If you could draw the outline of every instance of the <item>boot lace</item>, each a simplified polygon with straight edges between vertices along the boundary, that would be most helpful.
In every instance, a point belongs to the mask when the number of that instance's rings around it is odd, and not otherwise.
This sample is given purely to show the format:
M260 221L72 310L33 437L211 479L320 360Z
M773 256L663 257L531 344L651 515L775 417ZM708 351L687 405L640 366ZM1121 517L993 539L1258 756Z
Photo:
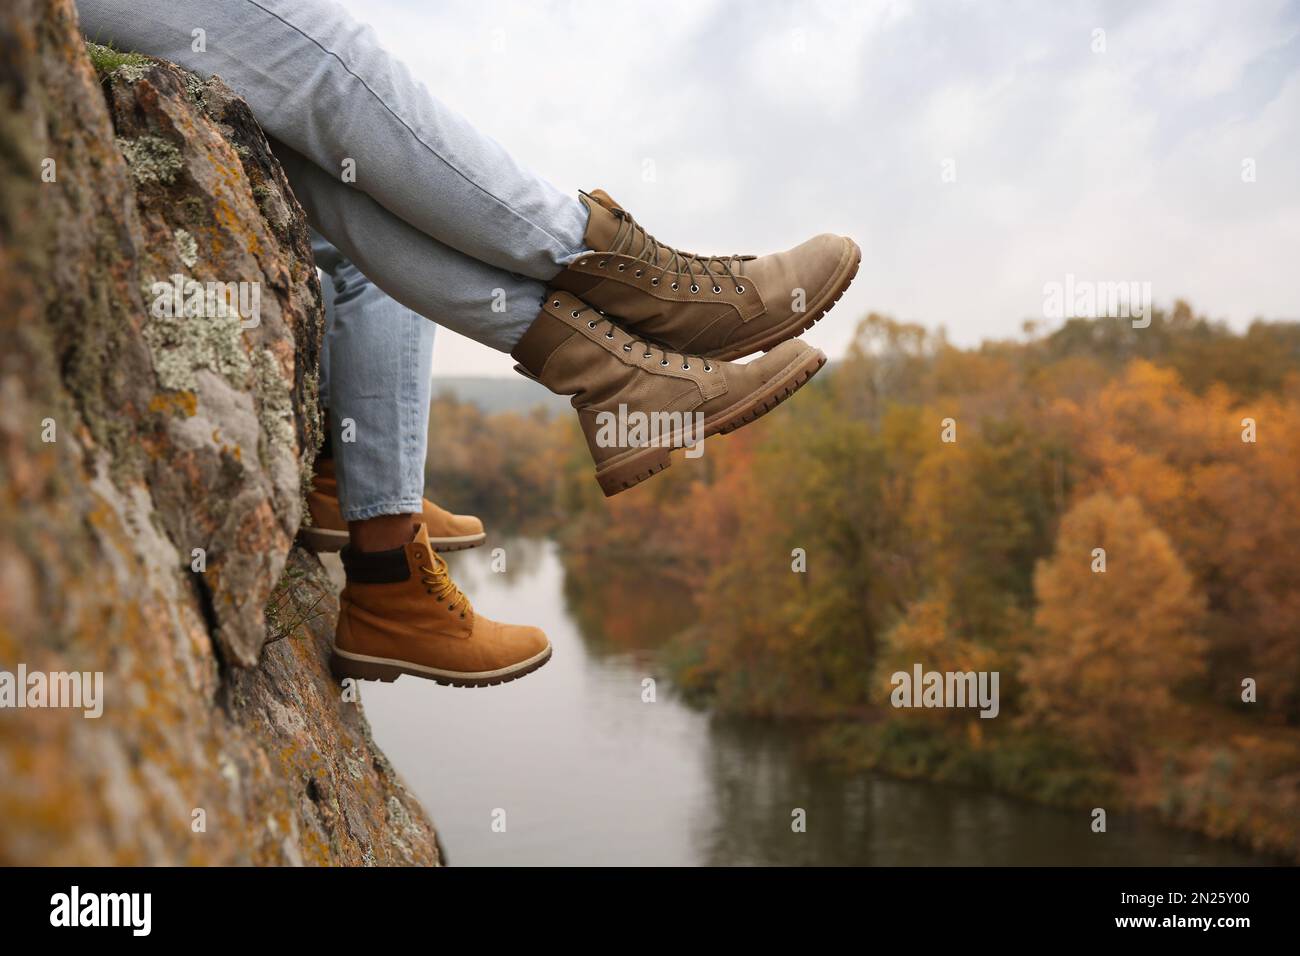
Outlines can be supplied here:
M448 610L454 612L459 610L461 618L466 618L473 610L464 594L450 578L449 570L445 562L437 553L430 550L433 567L421 567L422 581L428 593L435 595L438 603L447 602Z
M637 260L649 263L676 277L671 284L671 290L678 291L682 277L689 281L689 288L692 293L701 292L702 283L706 283L714 294L722 293L721 281L731 282L737 294L744 294L745 287L736 271L738 264L754 257L735 254L730 256L705 256L684 251L660 242L621 208L612 211L621 221L610 252L631 256ZM658 256L661 251L667 255L667 265L661 265ZM651 278L651 285L659 285L660 278ZM598 261L598 267L604 267L606 260ZM640 277L643 269L637 269L635 276ZM626 264L620 264L619 269L624 269Z
M690 364L692 360L702 364L703 370L707 373L712 373L714 368L705 357L669 351L666 347L648 338L633 336L598 309L590 306L586 306L571 311L571 316L577 319L590 312L598 316L587 321L588 329L597 330L603 321L605 325L604 334L607 339L617 339L616 330L628 336L628 341L621 346L624 352L633 353L635 349L640 348L644 359L651 359L659 356L661 367L669 367L672 363L671 359L680 359L680 369L688 371L694 366ZM552 299L553 307L559 308L563 305L560 300Z

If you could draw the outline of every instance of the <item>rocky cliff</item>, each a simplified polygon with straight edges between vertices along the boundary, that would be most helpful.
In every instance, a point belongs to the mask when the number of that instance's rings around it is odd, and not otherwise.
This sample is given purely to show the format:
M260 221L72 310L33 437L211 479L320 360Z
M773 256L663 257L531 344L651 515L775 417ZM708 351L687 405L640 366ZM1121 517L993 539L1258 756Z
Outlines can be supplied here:
M439 856L432 827L372 741L364 716L327 672L336 597L318 562L292 546L302 515L301 489L320 436L315 379L323 313L303 215L248 107L217 78L205 81L165 63L84 43L70 0L7 0L0 16L0 467L0 863L436 863ZM57 675L102 675L102 717L58 704Z

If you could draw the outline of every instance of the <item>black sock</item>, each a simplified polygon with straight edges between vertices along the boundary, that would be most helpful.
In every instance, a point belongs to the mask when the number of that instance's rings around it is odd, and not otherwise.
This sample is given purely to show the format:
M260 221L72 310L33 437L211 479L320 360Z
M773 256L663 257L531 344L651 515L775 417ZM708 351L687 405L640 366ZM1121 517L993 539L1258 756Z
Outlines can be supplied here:
M410 573L404 547L384 551L370 552L362 552L349 545L341 550L340 554L348 582L362 584L398 583L409 579Z

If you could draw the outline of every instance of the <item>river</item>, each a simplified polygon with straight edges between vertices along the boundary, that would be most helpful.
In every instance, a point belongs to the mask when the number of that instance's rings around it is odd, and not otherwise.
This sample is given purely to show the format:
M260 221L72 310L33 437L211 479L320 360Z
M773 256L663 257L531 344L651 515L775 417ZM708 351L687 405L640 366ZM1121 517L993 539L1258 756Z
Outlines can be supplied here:
M677 600L637 601L619 638L585 632L580 622L600 618L578 608L551 540L521 539L448 556L454 575L481 614L496 619L541 625L554 643L554 657L543 669L518 681L486 689L448 688L407 676L392 684L364 683L361 697L376 739L437 825L451 865L982 865L1059 864L1088 865L1248 864L1269 862L1233 847L1139 819L1110 815L1107 834L1091 833L1087 812L1051 809L983 792L898 780L867 773L842 774L802 757L798 725L716 719L681 702L656 666L655 647L684 610ZM504 547L507 571L492 571L492 546ZM642 701L645 678L655 679L655 701ZM804 810L805 832L792 831L794 811Z

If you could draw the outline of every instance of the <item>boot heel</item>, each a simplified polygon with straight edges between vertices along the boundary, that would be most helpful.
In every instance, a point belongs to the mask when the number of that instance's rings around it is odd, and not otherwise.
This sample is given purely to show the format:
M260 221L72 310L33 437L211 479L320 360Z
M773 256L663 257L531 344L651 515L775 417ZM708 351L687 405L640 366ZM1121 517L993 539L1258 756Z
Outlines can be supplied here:
M341 532L312 526L299 529L299 540L306 549L314 553L329 553L338 552L349 543L349 534L345 531Z
M598 469L596 473L596 479L606 497L611 497L651 477L669 467L671 463L670 455L671 449L667 447L652 447L603 471Z
M402 669L389 665L355 660L341 656L336 652L331 654L330 666L332 674L338 679L376 680L384 682L393 682L403 673Z

